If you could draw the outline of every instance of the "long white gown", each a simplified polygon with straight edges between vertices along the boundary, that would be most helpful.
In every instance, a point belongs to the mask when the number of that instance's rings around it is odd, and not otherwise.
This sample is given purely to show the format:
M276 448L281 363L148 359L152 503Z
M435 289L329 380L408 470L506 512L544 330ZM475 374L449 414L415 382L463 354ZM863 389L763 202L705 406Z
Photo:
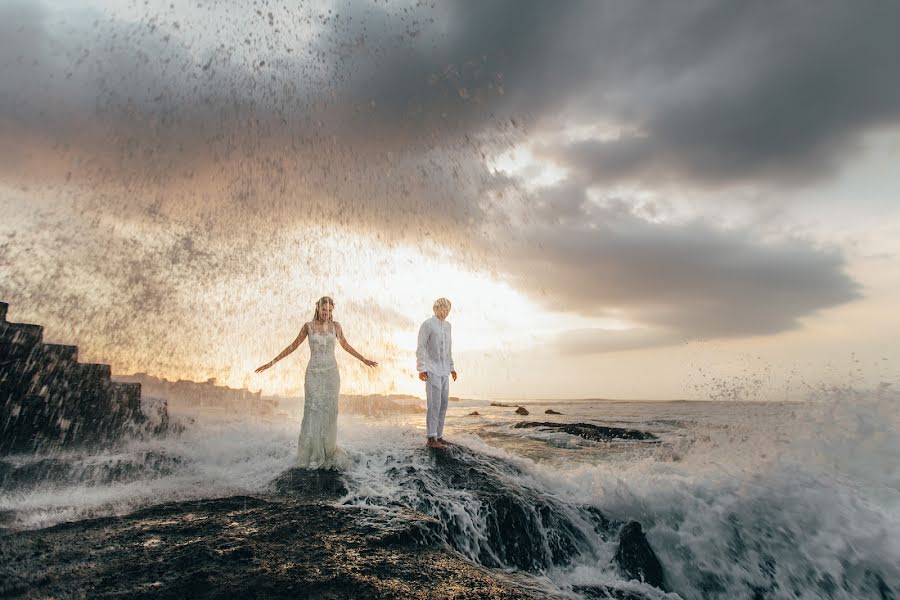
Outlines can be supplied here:
M328 469L343 470L349 466L350 460L346 453L336 445L338 404L340 377L334 352L336 339L334 331L321 333L311 331L308 338L310 347L310 359L306 369L304 410L299 437L297 466L306 469Z

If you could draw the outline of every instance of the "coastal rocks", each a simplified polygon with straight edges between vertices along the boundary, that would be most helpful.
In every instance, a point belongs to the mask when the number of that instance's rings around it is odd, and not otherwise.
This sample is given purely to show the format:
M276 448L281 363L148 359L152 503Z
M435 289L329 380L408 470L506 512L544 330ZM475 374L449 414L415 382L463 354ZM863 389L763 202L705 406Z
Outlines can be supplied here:
M668 590L665 584L663 570L656 555L647 541L640 524L634 520L624 526L619 535L619 545L614 558L618 570L625 579L632 581L639 581L664 592ZM605 586L574 586L572 590L587 599L646 600L647 596L631 590L616 589Z
M587 551L590 545L585 536L587 532L573 525L564 508L532 489L516 484L518 471L510 464L469 450L460 446L452 446L434 456L434 470L402 475L401 485L410 486L412 503L404 504L409 508L433 517L444 525L444 535L448 544L485 566L535 571L567 563L575 556ZM593 511L585 514L584 519L592 523L591 536L595 530L614 535L616 529L599 513ZM448 496L472 499L468 518L462 522L457 516L461 507L448 505L437 500ZM472 527L479 531L479 535L472 536Z
M297 497L320 501L337 499L347 493L347 489L339 473L333 470L320 470L293 468L284 472L272 482L272 486L278 494Z
M434 455L436 469L418 478L408 472L403 475L405 483L419 490L419 503L407 507L434 517L441 525L440 531L448 544L479 563L489 567L512 568L538 573L551 567L569 565L575 558L596 555L598 547L618 538L618 548L612 560L617 569L627 577L640 579L663 590L662 568L636 522L625 524L608 519L597 508L589 506L577 507L566 506L532 488L517 483L521 474L513 465L458 445ZM463 523L459 518L459 498L472 497L474 510ZM630 596L612 588L602 588L609 597L643 597L636 593ZM449 496L457 498L457 505L449 507L438 499ZM472 536L473 528L480 533Z
M559 412L552 409L547 409L545 412L545 414L552 415L560 415L563 414Z
M657 588L664 589L664 576L661 564L646 539L640 523L632 521L624 526L620 534L620 543L614 559L623 575L629 579L635 579L649 584Z
M33 451L62 446L100 445L112 443L128 435L143 433L159 433L168 427L168 416L150 421L141 409L141 385L111 381L110 365L81 363L77 361L78 349L74 346L43 343L43 326L6 321L7 304L0 302L0 432L0 453Z
M509 408L516 407L516 414L523 415L528 415L529 413L525 407L519 405L515 405L498 402L491 402L489 406L496 407L500 407Z
M649 581L654 568L642 562L647 554L627 533L633 526L610 520L594 507L565 504L528 484L515 464L456 445L438 453L423 453L408 466L389 470L384 475L400 493L372 499L379 509L335 504L348 495L353 480L344 473L291 468L279 474L261 494L169 503L141 509L124 516L82 520L35 531L0 531L0 597L178 597L431 598L519 598L554 597L536 589L534 581L523 573L506 573L511 568L539 575L548 569L604 555L600 568L610 572L605 561L613 558L616 571ZM25 490L46 471L54 471L60 480L75 480L76 465L67 466L57 459L31 467L10 459L2 484ZM614 583L592 587L583 597L640 599L659 598L659 592L632 582L619 590ZM135 466L110 466L102 473L91 474L90 480L121 481L133 479ZM154 471L169 472L177 465L160 456L146 456L145 479ZM15 527L15 515L0 513L0 526Z
M478 411L474 411L470 413L466 416L481 416L479 412Z
M226 498L165 504L138 511L126 516L86 520L35 531L19 532L0 536L0 596L69 597L137 597L182 598L186 597L345 598L455 598L480 599L541 597L509 582L504 575L470 563L417 533L432 527L430 520L406 511L389 515L354 507L337 507L290 498L239 496Z
M562 431L571 435L576 435L588 440L606 442L614 440L629 440L652 441L659 440L656 436L650 433L636 430L621 428L601 426L588 423L571 423L535 422L522 422L515 424L514 428L537 428Z

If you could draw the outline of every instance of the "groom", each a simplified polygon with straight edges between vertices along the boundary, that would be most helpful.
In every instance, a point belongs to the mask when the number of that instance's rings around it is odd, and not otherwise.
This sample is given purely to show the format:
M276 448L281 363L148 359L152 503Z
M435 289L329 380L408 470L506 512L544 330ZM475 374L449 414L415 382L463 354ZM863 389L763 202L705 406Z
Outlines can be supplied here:
M419 330L416 355L419 378L426 383L427 410L426 423L428 441L427 446L431 448L445 448L442 436L449 396L449 377L456 381L457 377L452 358L451 325L446 320L451 308L451 302L445 298L439 298L433 305L434 316L424 321Z

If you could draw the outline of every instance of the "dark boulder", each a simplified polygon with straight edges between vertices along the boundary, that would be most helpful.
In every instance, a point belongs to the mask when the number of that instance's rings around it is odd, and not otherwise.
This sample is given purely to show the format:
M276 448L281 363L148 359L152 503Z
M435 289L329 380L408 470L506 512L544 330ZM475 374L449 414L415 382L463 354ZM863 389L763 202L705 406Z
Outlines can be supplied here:
M474 411L470 413L469 412L468 416L480 416L480 414L478 411Z
M552 415L560 415L563 414L559 412L552 409L547 409L545 412L545 414Z
M341 476L336 470L320 470L293 468L284 472L272 482L272 487L278 494L319 501L339 498L347 493L347 489Z
M620 534L619 547L613 559L624 577L641 581L665 591L663 569L657 557L647 541L640 524L634 520L624 526Z
M592 441L609 441L618 439L625 440L646 440L653 441L659 439L652 434L638 430L601 426L588 423L564 423L542 422L521 422L514 425L515 428L536 428L560 430L571 435L576 435Z
M580 522L591 523L593 530L588 532L573 522L568 508L538 491L518 484L519 470L507 462L472 451L462 446L454 445L434 455L434 469L422 472L406 471L388 474L413 493L406 497L418 501L404 506L433 517L443 526L442 535L448 544L479 563L489 567L512 568L536 572L554 565L568 564L574 557L589 552L593 542L585 536L596 536L602 539L613 538L621 523L612 523L595 509L586 507L581 511ZM451 493L462 492L463 496L474 496L477 500L477 512L464 519L459 518L457 508L441 500L448 495L448 489ZM473 540L471 520L476 522L483 536Z
M528 410L523 407L519 406L516 410L516 414L523 415L528 415L530 414Z

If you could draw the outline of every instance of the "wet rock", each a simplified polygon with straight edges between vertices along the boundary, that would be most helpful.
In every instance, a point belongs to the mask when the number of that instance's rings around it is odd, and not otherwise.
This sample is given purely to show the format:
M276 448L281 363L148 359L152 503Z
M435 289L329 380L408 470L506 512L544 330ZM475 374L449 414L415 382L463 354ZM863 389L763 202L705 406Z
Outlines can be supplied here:
M419 491L420 503L409 508L432 516L443 525L442 534L448 544L486 566L517 569L538 572L552 566L568 564L573 558L589 552L593 542L586 537L596 535L602 540L611 539L621 527L621 523L613 523L592 507L583 507L578 518L578 524L573 521L569 508L535 490L516 483L520 472L511 464L472 451L462 446L454 446L435 454L434 470L416 477L408 473L396 474L402 478L402 483ZM444 502L436 502L431 499L446 494L447 487L475 497L480 508L476 517L482 524L477 526L483 535L473 540L470 522L458 520L458 510ZM593 531L582 528L582 523L589 523Z
M664 590L664 575L662 567L657 557L646 539L640 523L632 521L624 526L620 534L619 547L614 557L614 561L623 575L629 579L635 579Z
M520 415L530 415L529 411L523 407L519 406L515 412Z
M480 414L478 411L474 411L470 413L469 412L468 416L480 416Z
M559 412L552 409L547 409L545 412L545 414L554 415L560 415L563 414Z
M347 494L347 490L342 477L337 471L329 470L318 470L293 468L284 472L272 482L273 489L279 494L303 498L307 500L319 500L336 499Z
M650 433L636 430L621 428L601 426L588 423L564 423L542 422L521 422L514 425L515 428L536 428L560 430L571 435L576 435L592 441L609 441L617 439L628 440L658 440L656 436Z
M533 598L541 597L517 586L503 575L469 563L421 533L429 530L430 520L406 511L387 515L364 509L298 502L290 498L238 497L167 504L138 511L129 515L68 523L37 531L17 532L0 537L0 596L61 597L142 597L167 598L203 597L260 598L464 598L468 599Z
M490 406L497 407L514 407L518 405L514 405L498 402L492 402L491 401Z

